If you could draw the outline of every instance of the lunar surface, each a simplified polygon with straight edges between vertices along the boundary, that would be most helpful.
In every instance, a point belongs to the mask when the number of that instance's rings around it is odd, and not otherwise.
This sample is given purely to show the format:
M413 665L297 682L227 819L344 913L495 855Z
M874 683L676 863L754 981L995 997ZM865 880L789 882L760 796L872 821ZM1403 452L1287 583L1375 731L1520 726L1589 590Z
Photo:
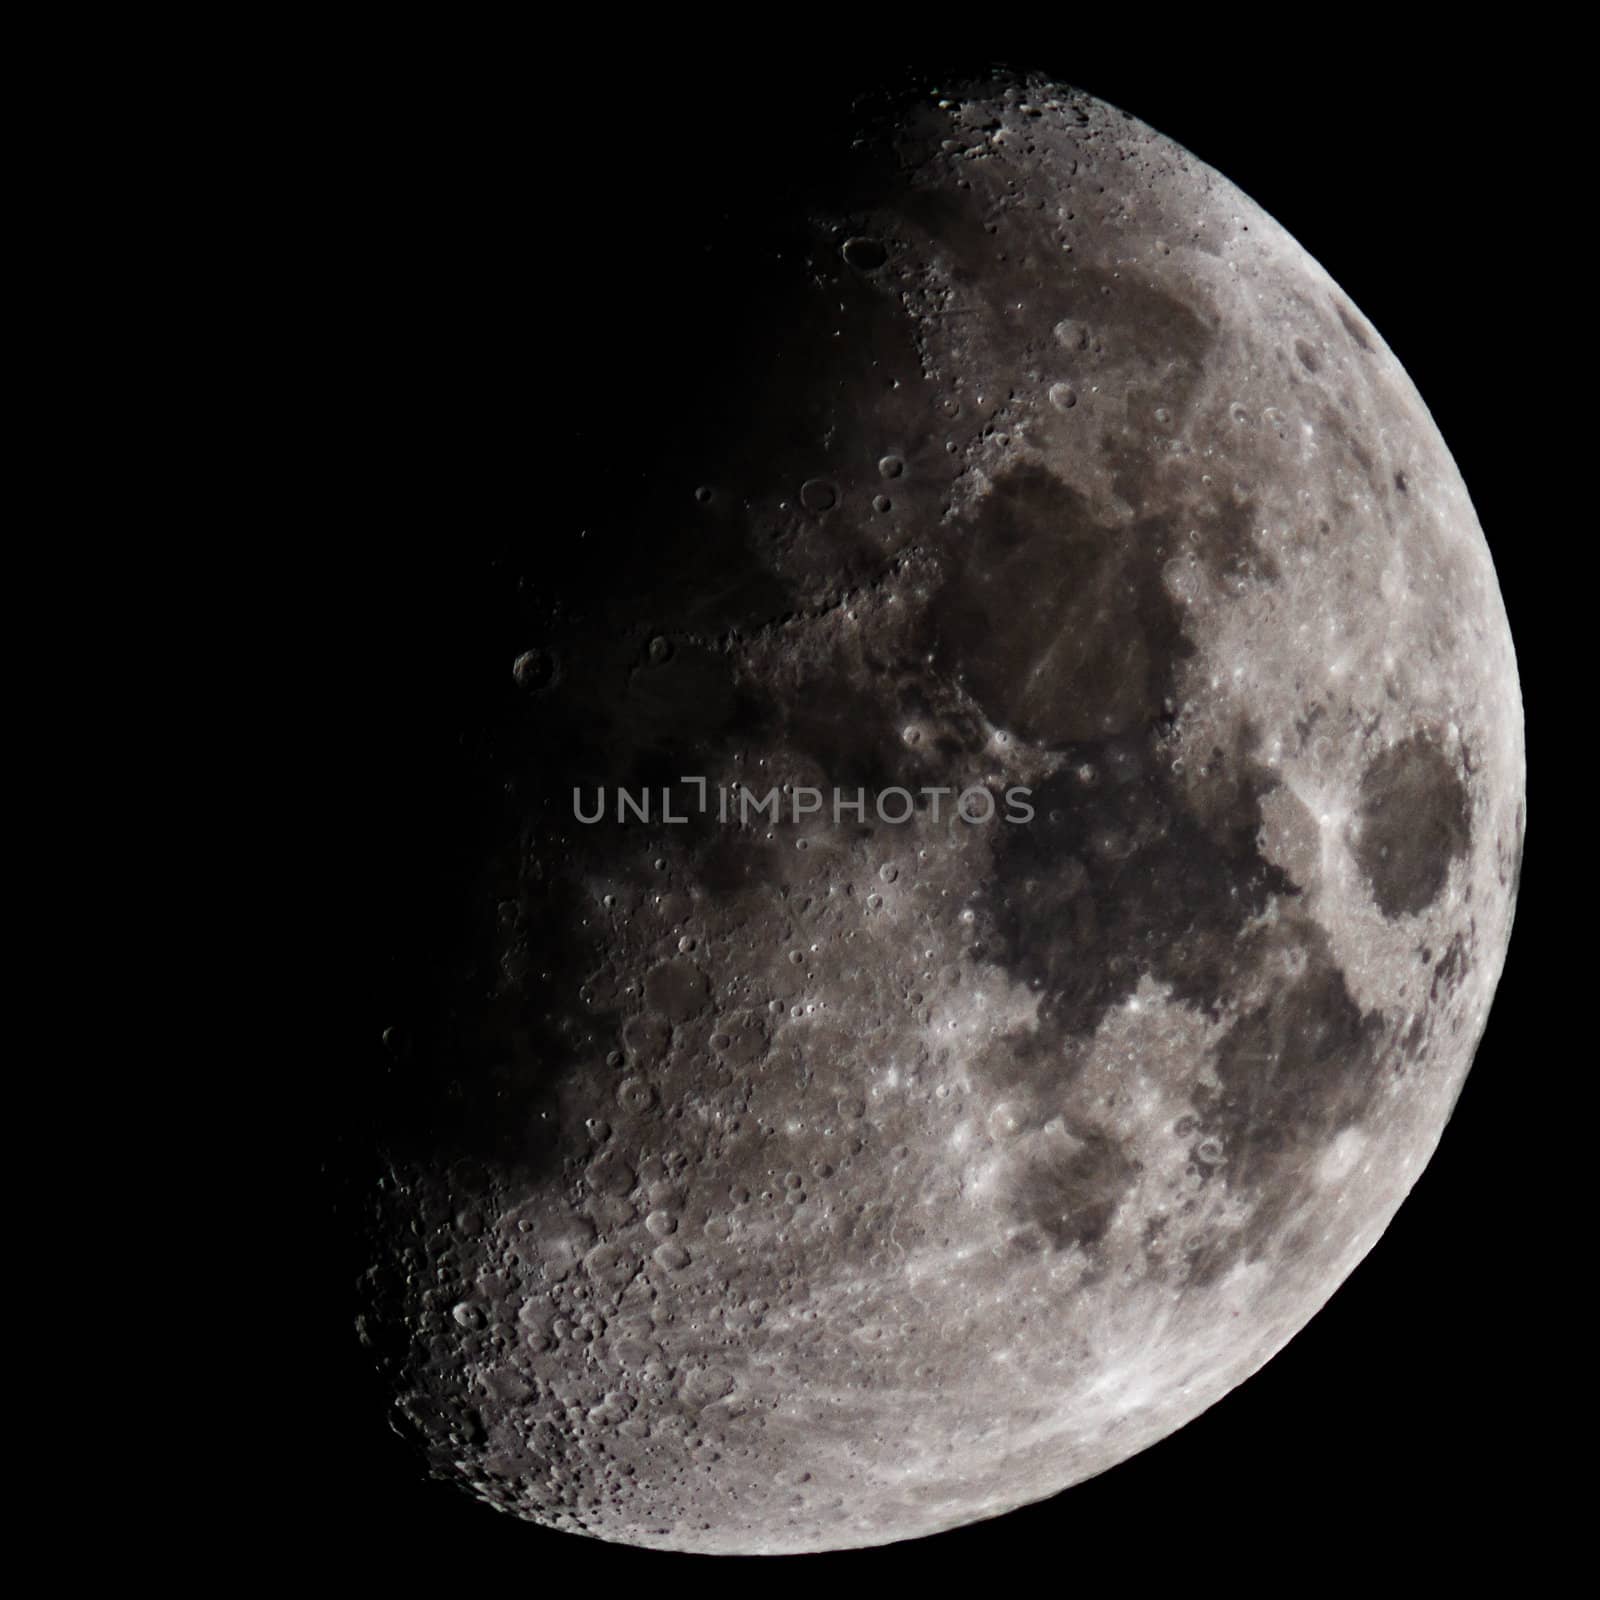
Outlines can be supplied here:
M1226 180L1136 120L1072 89L1003 76L873 98L812 190L771 196L705 247L707 382L662 406L660 460L617 477L582 526L529 528L482 686L482 826L447 843L462 865L437 967L409 1014L383 1018L395 1059L371 1115L380 1159L363 1199L360 1332L430 1470L518 1517L615 1541L695 1552L803 1552L900 1541L1007 1511L1096 1474L1182 1426L1262 1366L1313 1316L1379 1237L1434 1150L1480 1038L1509 937L1523 834L1522 716L1512 642L1487 548L1459 474L1419 395L1380 336L1292 238ZM718 324L719 285L739 279L738 308Z

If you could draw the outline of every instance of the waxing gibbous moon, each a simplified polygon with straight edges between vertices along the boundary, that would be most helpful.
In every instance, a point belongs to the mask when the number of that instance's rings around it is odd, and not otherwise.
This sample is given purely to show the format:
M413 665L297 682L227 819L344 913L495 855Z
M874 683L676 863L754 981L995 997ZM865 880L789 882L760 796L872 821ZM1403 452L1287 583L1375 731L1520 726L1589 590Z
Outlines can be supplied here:
M1523 832L1523 723L1512 643L1488 550L1460 476L1420 397L1381 337L1297 243L1225 179L1137 120L1071 88L1008 76L923 85L864 104L842 157L805 193L765 196L707 256L703 335L719 376L666 408L659 462L618 478L582 529L529 532L500 670L483 681L483 824L416 849L452 852L458 895L433 982L391 1026L396 1061L373 1113L377 1172L364 1197L361 1333L432 1473L533 1522L642 1546L715 1553L800 1553L912 1539L1053 1495L1177 1430L1257 1370L1313 1316L1379 1237L1433 1152L1479 1041L1509 940ZM714 282L736 272L748 292L723 324Z

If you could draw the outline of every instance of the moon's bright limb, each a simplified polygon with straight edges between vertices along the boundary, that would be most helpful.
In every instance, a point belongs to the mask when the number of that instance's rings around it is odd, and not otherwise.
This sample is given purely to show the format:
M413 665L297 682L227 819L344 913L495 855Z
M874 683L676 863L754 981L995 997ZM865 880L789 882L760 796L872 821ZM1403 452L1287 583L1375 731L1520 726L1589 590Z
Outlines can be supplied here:
M592 564L505 653L519 714L496 746L505 793L464 898L474 947L445 1008L410 1022L417 1041L385 1120L363 1326L435 1468L518 1515L607 1538L690 1551L811 1551L914 1537L1050 1495L1172 1432L1258 1368L1312 1316L1377 1239L1433 1151L1479 1039L1508 941L1522 838L1522 718L1510 636L1487 549L1458 473L1414 388L1378 335L1286 233L1225 180L1146 127L1086 96L1031 79L914 96L872 122L850 184L749 242L773 289L773 318L743 351L749 381L719 420L681 419L684 481L654 481L586 546ZM682 822L577 818L570 793L664 788ZM968 822L928 791L1028 791L1030 820ZM779 821L718 813L738 785L785 796ZM795 813L794 792L868 796L863 814ZM873 798L902 787L917 798L906 822L885 821Z

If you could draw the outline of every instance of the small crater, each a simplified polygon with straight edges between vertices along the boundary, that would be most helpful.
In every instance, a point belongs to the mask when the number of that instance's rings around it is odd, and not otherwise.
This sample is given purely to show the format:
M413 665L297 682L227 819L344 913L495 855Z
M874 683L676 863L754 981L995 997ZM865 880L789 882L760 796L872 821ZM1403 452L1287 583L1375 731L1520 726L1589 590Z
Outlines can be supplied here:
M1340 321L1352 341L1363 351L1369 354L1374 353L1374 346L1370 341L1368 335L1370 330L1366 328L1353 310L1342 303L1336 303L1335 308Z
M867 272L876 271L884 265L887 259L887 252L883 244L877 240L861 237L853 237L844 243L841 253L846 263L858 271Z
M838 501L838 493L836 488L830 481L815 478L806 481L802 487L800 496L803 507L809 512L820 515L834 508Z
M513 662L513 677L518 687L526 691L536 693L549 689L557 679L557 664L555 656L547 650L535 648L521 653Z

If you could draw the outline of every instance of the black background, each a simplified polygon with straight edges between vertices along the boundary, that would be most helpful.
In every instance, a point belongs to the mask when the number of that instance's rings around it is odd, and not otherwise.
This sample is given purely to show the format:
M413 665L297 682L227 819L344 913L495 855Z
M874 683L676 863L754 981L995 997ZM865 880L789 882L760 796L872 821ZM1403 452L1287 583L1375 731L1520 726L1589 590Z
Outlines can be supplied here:
M366 1374L345 1315L338 1244L298 1318L291 1408L263 1427L276 1481L243 1532L317 1571L399 1594L614 1582L1037 1580L1066 1585L1103 1574L1236 1586L1351 1579L1378 1560L1432 1563L1444 1549L1540 1559L1562 1522L1563 1470L1551 1449L1567 1380L1548 1369L1565 1300L1536 1245L1550 1162L1549 1043L1537 1043L1549 903L1541 832L1550 508L1539 501L1546 405L1528 362L1555 314L1524 237L1549 198L1539 184L1538 67L1504 40L1469 41L1445 68L1433 55L1346 35L1302 48L1155 35L1149 38L1087 48L1067 25L944 55L959 70L999 58L1073 82L1148 122L1233 180L1308 247L1392 347L1423 395L1461 468L1494 553L1519 652L1528 716L1531 822L1516 937L1477 1063L1436 1156L1390 1230L1324 1311L1258 1375L1176 1436L1056 1499L913 1545L778 1561L674 1556L610 1546L520 1524L419 1476ZM431 909L393 864L413 858L451 805L429 772L453 734L453 706L486 657L509 661L456 557L570 525L607 486L594 465L694 393L672 314L674 276L691 270L695 207L776 181L848 90L897 61L841 34L775 46L586 43L499 55L494 41L432 57L424 40L347 65L301 211L310 219L334 411L349 410L350 427L322 444L365 482L341 510L361 637L347 705L374 830L359 845L381 887L356 944L377 960L349 1048L369 1050L410 937ZM360 1073L309 1096L317 1112L359 1100Z

